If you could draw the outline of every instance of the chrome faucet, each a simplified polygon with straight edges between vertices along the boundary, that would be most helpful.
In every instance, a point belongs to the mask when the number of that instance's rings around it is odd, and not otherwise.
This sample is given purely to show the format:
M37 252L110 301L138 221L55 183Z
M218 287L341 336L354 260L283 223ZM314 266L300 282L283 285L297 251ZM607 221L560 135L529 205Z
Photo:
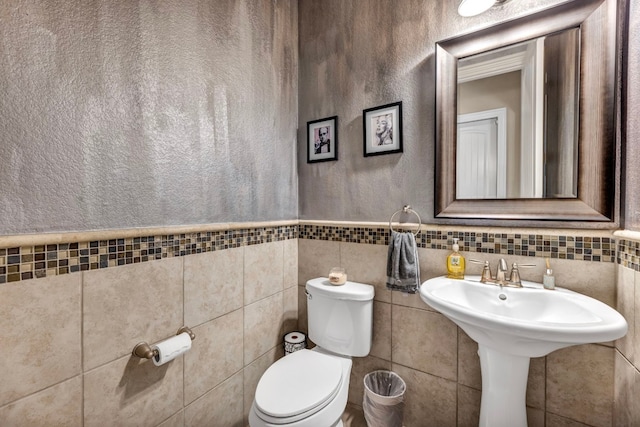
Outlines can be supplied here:
M503 286L507 284L506 278L507 266L505 259L500 259L497 266L496 271L495 279L495 283L500 285Z
M473 259L469 259L470 262L484 264L483 270L482 270L480 282L483 283L495 284L500 286L519 287L523 287L521 281L517 262L513 263L508 279L507 276L507 263L504 259L500 259L498 262L495 275L492 275L489 264L489 261L481 261ZM535 264L527 264L525 265L521 265L521 267L535 267Z

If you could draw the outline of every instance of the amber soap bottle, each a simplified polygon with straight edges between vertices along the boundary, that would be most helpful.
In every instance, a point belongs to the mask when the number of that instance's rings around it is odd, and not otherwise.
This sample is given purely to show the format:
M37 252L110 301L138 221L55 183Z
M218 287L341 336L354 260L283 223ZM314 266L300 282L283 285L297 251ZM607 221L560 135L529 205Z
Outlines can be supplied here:
M458 238L453 239L454 242L452 247L453 251L447 258L447 277L453 279L464 279L465 267L465 259L459 252Z

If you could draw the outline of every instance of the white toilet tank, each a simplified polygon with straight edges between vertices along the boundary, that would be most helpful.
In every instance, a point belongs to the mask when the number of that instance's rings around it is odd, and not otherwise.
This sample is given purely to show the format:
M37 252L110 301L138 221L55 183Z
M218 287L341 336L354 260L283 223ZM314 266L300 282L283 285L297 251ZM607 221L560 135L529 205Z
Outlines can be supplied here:
M306 283L308 321L308 331L310 339L322 348L341 355L359 357L367 356L371 348L374 287L370 285L348 281L344 285L336 286L331 284L327 278L317 278L310 280Z

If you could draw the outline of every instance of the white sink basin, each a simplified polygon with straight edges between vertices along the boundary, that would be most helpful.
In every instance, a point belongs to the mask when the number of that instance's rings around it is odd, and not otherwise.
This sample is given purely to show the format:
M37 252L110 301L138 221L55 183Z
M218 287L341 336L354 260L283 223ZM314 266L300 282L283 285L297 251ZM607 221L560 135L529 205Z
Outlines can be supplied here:
M464 280L457 280L440 277L426 281L421 285L420 296L425 302L455 322L477 342L508 353L531 357L543 356L555 350L572 345L610 341L623 337L627 330L627 323L622 315L604 303L584 295L565 289L545 290L541 284L523 281L523 288L512 288L480 283L479 277L469 276Z
M477 342L482 374L482 396L480 418L480 427L523 427L527 425L525 405L529 358L543 356L555 350L574 345L610 341L623 337L627 331L627 322L621 314L604 303L584 295L565 289L546 290L540 283L522 281L524 288L512 288L480 283L480 276L467 276L464 281L443 277L434 278L423 283L420 290L422 300L454 322Z

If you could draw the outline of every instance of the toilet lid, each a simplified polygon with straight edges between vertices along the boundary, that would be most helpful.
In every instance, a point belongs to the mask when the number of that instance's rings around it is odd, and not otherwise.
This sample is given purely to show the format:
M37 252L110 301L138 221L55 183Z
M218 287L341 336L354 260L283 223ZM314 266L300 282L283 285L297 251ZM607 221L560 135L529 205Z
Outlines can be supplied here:
M303 349L290 354L282 358L269 367L259 381L255 395L255 403L258 409L265 414L279 418L290 417L307 412L319 406L333 398L341 383L342 375L342 367L340 362L337 358L318 353L314 351Z

